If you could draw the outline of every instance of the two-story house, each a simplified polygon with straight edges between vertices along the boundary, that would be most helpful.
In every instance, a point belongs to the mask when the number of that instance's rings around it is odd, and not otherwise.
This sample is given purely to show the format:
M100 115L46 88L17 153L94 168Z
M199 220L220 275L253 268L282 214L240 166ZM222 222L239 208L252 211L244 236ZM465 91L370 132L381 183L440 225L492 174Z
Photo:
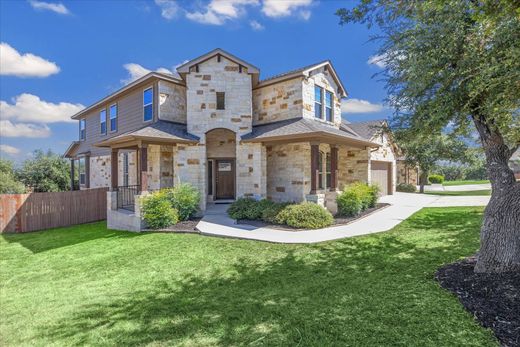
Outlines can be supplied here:
M119 208L133 204L133 195L174 185L178 182L187 182L197 187L202 197L200 207L203 212L207 203L224 202L241 197L267 198L277 201L315 201L334 211L336 192L347 184L356 181L372 182L371 175L378 178L374 181L383 186L383 192L390 194L394 191L396 165L392 148L384 136L376 139L358 134L352 124L342 121L340 100L348 94L329 60L262 80L257 67L221 49L216 49L177 67L179 78L166 74L151 72L71 117L79 121L79 140L74 142L65 153L72 161L72 170L79 170L79 184L82 189L108 186L119 195L117 199Z

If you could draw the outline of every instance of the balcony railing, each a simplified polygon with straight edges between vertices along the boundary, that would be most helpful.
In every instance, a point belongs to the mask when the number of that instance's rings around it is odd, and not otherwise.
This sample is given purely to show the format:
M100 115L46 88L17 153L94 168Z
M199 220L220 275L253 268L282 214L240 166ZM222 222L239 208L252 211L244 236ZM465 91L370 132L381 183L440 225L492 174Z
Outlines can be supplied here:
M117 208L120 209L127 209L125 210L135 211L135 195L138 195L140 192L140 185L129 185L127 186L117 186Z

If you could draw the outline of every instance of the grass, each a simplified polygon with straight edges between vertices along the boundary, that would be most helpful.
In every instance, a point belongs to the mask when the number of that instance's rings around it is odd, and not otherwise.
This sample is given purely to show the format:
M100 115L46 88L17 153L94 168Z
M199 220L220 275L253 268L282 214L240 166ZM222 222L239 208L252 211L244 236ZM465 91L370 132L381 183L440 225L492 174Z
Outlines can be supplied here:
M313 245L283 245L241 240L204 237L198 235L154 233L138 234L106 230L104 222L22 235L3 235L0 239L0 345L109 346L115 345L188 346L242 345L355 346L499 346L490 331L482 328L454 297L435 282L434 273L441 265L476 253L483 208L429 208L420 211L389 232Z
M443 184L445 186L466 185L481 184L491 183L490 182L489 180L457 180L455 181L444 181Z
M426 194L432 195L453 196L490 196L491 194L491 190L487 189L489 190L482 190L460 191L428 191L424 193Z

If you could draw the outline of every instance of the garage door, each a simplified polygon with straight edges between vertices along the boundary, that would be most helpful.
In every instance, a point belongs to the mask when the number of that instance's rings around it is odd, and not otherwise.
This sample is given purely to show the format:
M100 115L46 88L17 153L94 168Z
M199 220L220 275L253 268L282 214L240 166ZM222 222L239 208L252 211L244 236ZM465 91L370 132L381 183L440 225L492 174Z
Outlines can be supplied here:
M388 195L388 189L390 178L390 168L389 170L390 163L385 162L371 161L371 180L372 184L376 184L380 187L381 191L381 195Z

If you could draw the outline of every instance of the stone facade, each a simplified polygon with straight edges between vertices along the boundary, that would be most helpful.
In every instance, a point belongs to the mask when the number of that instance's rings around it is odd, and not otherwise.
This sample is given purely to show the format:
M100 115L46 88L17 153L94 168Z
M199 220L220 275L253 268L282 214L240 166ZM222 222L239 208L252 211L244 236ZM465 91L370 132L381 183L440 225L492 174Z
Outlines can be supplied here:
M393 146L390 140L386 134L381 134L374 136L371 140L376 143L380 144L382 146L374 150L370 150L370 161L379 161L391 163L392 192L395 192L395 190L397 179L397 173L396 156L394 152ZM370 170L368 170L368 171L370 175ZM370 183L370 176L369 181Z
M263 87L253 90L253 125L264 124L289 119L301 117L303 105L302 86L302 78L298 77L292 79Z
M159 81L158 86L159 98L158 119L186 124L187 120L187 116L186 87L165 81Z
M417 167L413 167L407 166L404 160L399 160L395 163L397 163L397 183L403 183L407 184L418 185L419 183L419 172Z
M349 184L359 181L368 183L370 180L370 170L369 165L370 153L370 149L362 149L341 145L338 152L338 187L341 191Z

